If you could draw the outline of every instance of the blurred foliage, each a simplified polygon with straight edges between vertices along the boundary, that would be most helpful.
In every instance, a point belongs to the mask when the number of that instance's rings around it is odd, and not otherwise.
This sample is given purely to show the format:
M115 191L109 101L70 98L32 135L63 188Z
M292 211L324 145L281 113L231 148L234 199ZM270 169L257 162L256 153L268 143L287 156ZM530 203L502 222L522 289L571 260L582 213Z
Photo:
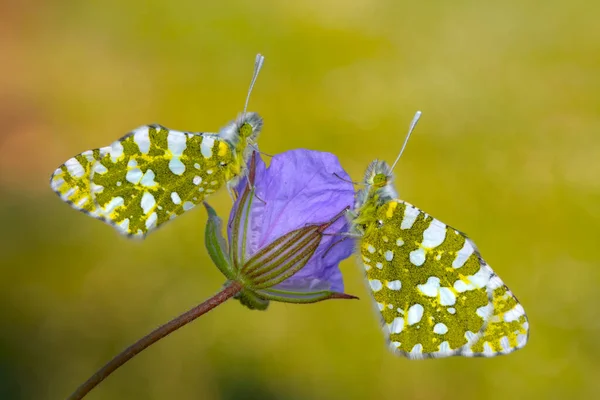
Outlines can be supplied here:
M404 2L391 0L225 1L26 1L0 4L0 124L0 255L0 399L61 399L126 345L216 292L223 280L203 249L204 211L200 207L139 242L125 240L101 223L76 212L58 200L48 187L49 174L69 157L84 150L105 145L141 124L157 122L181 130L214 131L241 112L256 52L267 56L249 107L266 118L260 149L271 154L299 147L335 152L352 177L359 180L367 163L377 157L393 161L415 109L423 109L423 118L395 174L401 197L469 234L524 305L532 326L529 346L514 354L493 359L450 359L413 362L387 354L355 258L343 262L348 292L362 297L361 301L332 301L306 306L275 304L266 312L252 312L231 301L145 351L90 394L89 399L434 399L591 398L600 391L600 334L598 228L600 221L600 30L596 27L600 3L578 0L480 2L475 0ZM210 200L221 216L227 214L231 203L225 190Z

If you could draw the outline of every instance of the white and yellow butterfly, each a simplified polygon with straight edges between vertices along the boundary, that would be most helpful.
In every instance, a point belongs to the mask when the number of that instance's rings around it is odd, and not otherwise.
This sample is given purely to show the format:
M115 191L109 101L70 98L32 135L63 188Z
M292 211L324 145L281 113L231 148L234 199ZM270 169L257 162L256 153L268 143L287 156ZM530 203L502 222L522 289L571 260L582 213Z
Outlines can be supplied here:
M76 209L113 226L122 234L132 237L143 238L148 233L200 203L206 197L226 184L230 192L238 179L246 173L252 150L257 148L257 139L263 124L262 119L258 114L246 111L252 89L265 58L259 53L256 58L254 70L244 109L238 119L229 123L217 133L181 132L157 124L141 126L106 147L85 151L68 160L53 173L50 180L51 187L61 199Z
M357 237L360 254L369 287L381 317L383 330L390 348L394 353L413 359L455 356L493 356L510 353L525 346L528 340L529 324L523 308L517 299L482 257L472 240L462 233L399 198L392 184L392 170L399 159L420 116L419 111L415 116L401 151L391 169L385 162L376 160L368 166L363 183L365 187L357 192L354 210L348 214L352 229L351 235Z

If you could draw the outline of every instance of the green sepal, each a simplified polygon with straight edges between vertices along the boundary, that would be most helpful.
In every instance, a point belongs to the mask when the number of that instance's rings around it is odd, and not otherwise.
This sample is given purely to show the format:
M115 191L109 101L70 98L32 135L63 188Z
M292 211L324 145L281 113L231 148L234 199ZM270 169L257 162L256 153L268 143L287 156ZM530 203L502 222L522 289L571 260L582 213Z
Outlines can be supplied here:
M207 202L203 202L208 214L208 218L205 231L205 245L210 256L213 262L226 277L231 280L235 280L236 274L233 264L230 259L227 244L222 234L222 221L218 216L215 211Z
M269 304L269 300L261 297L254 292L248 289L244 289L233 297L238 300L239 300L241 304L253 310L266 310Z
M358 297L348 294L325 290L315 291L294 291L275 289L271 288L269 289L257 290L256 294L262 298L268 300L288 303L303 304L308 304L330 299L358 299Z
M305 266L316 250L322 237L321 233L318 225L309 225L290 232L270 244L252 256L241 269L245 281L249 287L255 290L259 290L269 288L282 282L292 276Z

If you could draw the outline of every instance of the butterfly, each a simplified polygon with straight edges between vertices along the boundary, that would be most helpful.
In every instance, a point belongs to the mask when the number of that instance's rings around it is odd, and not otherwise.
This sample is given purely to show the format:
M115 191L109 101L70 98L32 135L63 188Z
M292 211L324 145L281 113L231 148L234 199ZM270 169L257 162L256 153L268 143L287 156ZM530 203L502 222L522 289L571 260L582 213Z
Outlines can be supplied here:
M360 256L370 291L375 302L387 343L393 353L413 359L456 356L482 356L489 357L510 353L526 345L529 333L529 323L522 305L484 259L473 241L460 231L449 226L409 203L399 199L392 182L392 170L399 159L420 116L419 111L413 120L401 151L391 168L383 161L375 160L367 168L363 183L365 187L357 192L353 210L348 215L351 227L350 235L357 238Z
M55 170L50 179L50 185L60 198L75 209L111 225L120 233L130 237L143 238L150 232L201 203L205 197L215 192L225 184L231 195L238 180L247 174L247 167L252 151L257 148L257 139L263 124L262 118L256 113L246 111L251 92L265 58L259 53L256 57L253 75L243 111L235 121L230 122L217 133L189 132L173 130L157 124L141 126L106 147L85 151L71 158Z

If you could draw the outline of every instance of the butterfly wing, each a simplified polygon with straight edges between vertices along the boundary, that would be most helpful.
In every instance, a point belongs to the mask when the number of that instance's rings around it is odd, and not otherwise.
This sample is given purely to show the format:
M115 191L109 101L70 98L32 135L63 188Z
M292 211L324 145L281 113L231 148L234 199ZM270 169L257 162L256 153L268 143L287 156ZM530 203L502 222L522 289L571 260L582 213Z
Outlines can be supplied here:
M382 319L383 329L392 352L411 358L444 357L456 355L473 356L489 356L508 353L524 346L528 336L528 322L522 307L500 279L481 257L471 240L460 232L446 225L406 202L392 199L377 209L375 222L369 224L360 242L361 254L369 285Z
M50 180L52 189L66 202L76 209L112 225L122 234L134 237L141 237L203 201L204 197L217 190L240 171L230 145L216 134L188 133L172 130L159 125L146 125L136 129L107 147L84 152L68 160L55 171Z

